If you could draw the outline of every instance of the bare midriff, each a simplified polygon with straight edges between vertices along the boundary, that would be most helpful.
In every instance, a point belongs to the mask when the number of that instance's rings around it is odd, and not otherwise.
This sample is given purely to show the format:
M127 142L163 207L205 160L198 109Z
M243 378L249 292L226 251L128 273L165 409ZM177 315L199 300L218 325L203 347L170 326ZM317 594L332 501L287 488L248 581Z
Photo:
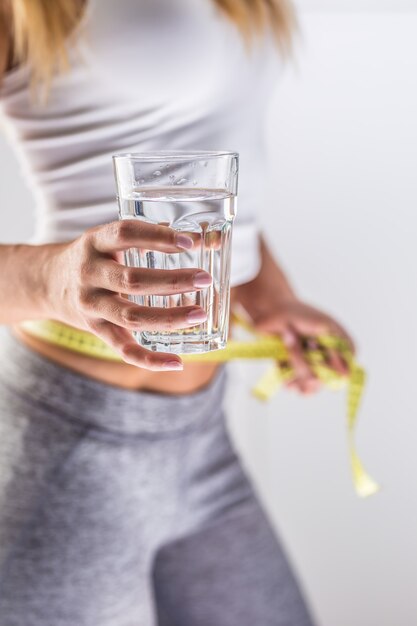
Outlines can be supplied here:
M25 345L42 356L87 377L112 385L132 390L144 390L169 394L184 394L191 393L207 385L213 378L219 366L215 363L192 362L184 363L183 371L166 371L154 372L122 362L115 362L86 356L50 343L31 335L18 326L13 326L13 333Z

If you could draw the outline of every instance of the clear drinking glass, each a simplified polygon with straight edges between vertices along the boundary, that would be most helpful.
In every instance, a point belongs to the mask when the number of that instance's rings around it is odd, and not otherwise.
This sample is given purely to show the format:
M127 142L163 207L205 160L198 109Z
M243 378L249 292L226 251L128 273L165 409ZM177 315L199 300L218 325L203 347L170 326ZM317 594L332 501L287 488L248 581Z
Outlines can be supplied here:
M136 219L155 224L167 225L192 237L194 244L193 248L173 254L168 254L145 249L132 248L125 255L125 262L127 266L175 270L185 268L200 268L212 274L213 283L210 288L178 295L160 296L156 295L130 296L131 300L142 306L167 307L199 305L207 312L207 321L197 326L171 331L146 331L134 333L137 342L150 350L175 353L200 353L224 348L227 340L229 317L231 242L233 221L236 213L236 205L238 170L238 154L231 152L219 152L199 151L195 152L166 151L138 154L121 154L113 157L118 196L120 219Z

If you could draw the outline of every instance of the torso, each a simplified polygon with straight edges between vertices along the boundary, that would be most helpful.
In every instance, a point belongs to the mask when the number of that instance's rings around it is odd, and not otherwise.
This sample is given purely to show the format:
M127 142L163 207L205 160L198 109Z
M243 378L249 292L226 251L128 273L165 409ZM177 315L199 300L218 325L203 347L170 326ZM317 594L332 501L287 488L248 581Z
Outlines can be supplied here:
M214 376L218 368L218 363L204 363L190 362L184 364L184 370L179 372L154 372L133 366L126 363L120 363L91 358L46 342L42 340L32 336L18 326L14 326L13 332L25 345L43 356L84 375L109 384L132 390L145 390L170 394L184 394L191 393L207 385ZM231 305L233 310L236 295L235 290L231 290Z
M212 2L205 0L198 7L192 0L90 0L83 23L86 44L79 56L75 51L71 72L55 79L45 110L32 105L26 68L17 68L7 74L0 88L0 108L29 182L37 197L37 229L33 244L72 240L91 226L117 219L111 156L114 152L163 149L233 149L240 153L241 169L238 216L235 225L232 271L232 285L252 280L258 269L257 242L254 212L265 201L262 197L264 168L261 123L269 93L281 66L272 54L270 41L254 46L250 57L235 27L217 13ZM206 384L216 372L213 364L187 364L182 372L154 373L125 364L91 359L43 342L15 329L21 340L37 352L70 368L108 383L132 389L145 388L160 392L188 393Z

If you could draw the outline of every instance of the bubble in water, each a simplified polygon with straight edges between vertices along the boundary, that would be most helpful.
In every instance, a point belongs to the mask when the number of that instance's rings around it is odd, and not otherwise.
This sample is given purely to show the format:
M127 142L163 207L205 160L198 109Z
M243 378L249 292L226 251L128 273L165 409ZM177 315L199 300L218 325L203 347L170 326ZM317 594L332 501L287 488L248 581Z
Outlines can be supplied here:
M170 176L169 174L169 178L172 183L175 181L175 175L171 174Z
M183 178L179 179L176 183L178 185L182 184L187 183L187 179Z
M161 175L161 171L159 170L155 170L157 171L153 172L153 175L158 177L159 176Z
M196 186L198 181L197 180L193 180L193 184L192 182L193 186Z

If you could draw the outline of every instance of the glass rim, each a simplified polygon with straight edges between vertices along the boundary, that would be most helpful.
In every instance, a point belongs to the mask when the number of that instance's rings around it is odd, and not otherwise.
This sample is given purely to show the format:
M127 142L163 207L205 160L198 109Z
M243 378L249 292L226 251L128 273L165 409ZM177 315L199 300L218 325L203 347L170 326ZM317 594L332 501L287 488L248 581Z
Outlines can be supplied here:
M148 162L165 160L166 161L189 161L203 159L214 159L220 157L234 157L238 158L239 154L233 151L185 150L163 150L159 151L149 151L134 153L135 152L120 153L114 154L111 158L115 161L121 160L142 161Z

